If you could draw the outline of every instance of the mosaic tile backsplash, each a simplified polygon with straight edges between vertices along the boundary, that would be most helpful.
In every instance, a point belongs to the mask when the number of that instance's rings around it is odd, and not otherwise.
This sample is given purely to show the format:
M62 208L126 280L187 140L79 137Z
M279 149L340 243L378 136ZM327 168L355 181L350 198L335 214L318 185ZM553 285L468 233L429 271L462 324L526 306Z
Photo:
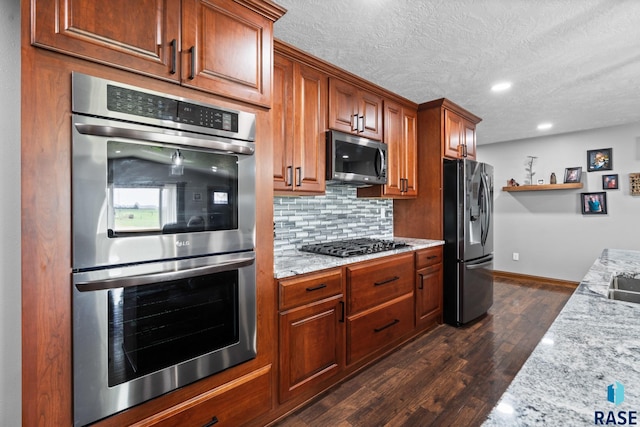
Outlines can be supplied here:
M389 239L393 239L393 200L357 198L357 187L341 185L327 185L326 195L312 196L274 197L274 221L275 225L274 250L274 256L290 254L303 245L335 240L366 237Z

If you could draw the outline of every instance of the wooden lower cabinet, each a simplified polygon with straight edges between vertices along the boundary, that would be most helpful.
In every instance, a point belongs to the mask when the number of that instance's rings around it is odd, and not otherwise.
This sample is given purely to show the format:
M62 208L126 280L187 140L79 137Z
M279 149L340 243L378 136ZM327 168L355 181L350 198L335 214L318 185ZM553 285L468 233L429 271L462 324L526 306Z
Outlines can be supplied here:
M352 364L400 339L414 329L414 254L411 252L361 263L346 268L348 301L347 308L347 365Z
M347 354L347 364L351 364L360 360L375 351L391 344L414 329L414 304L413 291L400 297L379 305L374 308L349 317L347 321L347 334L349 338Z
M330 271L301 276L279 282L280 307L279 322L280 335L279 340L279 401L283 402L319 386L323 382L341 372L345 365L345 341L344 337L345 319L342 277L340 268Z
M389 300L412 291L414 280L413 274L414 270L414 253L406 253L395 256L387 257L368 262L360 263L346 268L348 299L348 312L349 316L378 305Z
M133 427L144 427L148 426L161 427L188 426L227 426L234 427L245 423L267 412L272 409L271 364L260 369L186 401L134 424ZM243 402L240 406L237 402Z
M283 402L309 389L340 372L344 366L344 307L341 294L338 296L280 314L280 380L279 399Z
M416 253L416 326L419 328L425 328L437 323L442 323L443 295L443 277L442 254L442 247L438 246L420 251Z

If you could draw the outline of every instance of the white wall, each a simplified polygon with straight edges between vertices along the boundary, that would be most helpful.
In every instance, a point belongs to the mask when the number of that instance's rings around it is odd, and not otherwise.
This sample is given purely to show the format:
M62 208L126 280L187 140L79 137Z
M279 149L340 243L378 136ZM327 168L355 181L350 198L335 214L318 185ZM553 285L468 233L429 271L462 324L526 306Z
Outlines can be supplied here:
M494 197L495 203L495 270L574 281L580 281L603 248L612 248L640 250L640 196L630 196L629 173L640 172L640 123L632 124L581 132L478 146L478 160L494 165L495 189ZM534 166L534 181L541 178L548 184L551 172L555 172L559 183L563 182L565 168L581 166L584 189L529 192L505 192L500 190L512 177L522 185L527 178L525 163L529 155L538 157ZM608 215L582 215L580 205L580 192L607 192ZM612 162L613 170L605 172L586 172L588 149L613 148ZM619 190L602 190L602 174L619 174ZM512 260L513 252L519 252L520 261Z
M2 160L0 167L0 345L0 426L21 426L21 328L20 243L21 239L20 227L20 85L20 0L3 0L0 7L0 92L3 101L0 105L0 146L2 150Z

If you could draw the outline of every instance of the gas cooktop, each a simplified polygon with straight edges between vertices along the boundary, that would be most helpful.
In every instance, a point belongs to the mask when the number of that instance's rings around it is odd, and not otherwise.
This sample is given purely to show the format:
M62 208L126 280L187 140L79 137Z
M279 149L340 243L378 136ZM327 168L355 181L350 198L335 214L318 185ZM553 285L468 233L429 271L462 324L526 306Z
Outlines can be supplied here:
M358 239L342 240L316 244L304 245L299 249L302 251L338 257L348 257L387 251L408 246L404 243L387 240L367 238L360 238Z

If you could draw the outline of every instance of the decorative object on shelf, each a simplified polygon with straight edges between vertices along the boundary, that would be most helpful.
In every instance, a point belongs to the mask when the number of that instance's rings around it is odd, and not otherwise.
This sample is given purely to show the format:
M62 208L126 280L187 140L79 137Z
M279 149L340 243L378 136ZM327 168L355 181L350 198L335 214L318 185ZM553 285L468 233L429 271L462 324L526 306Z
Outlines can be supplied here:
M636 196L640 196L640 173L631 173L629 174L630 180L630 189L631 195Z
M590 172L597 171L612 170L612 148L608 148L604 149L588 150L587 153L587 171Z
M544 179L538 179L537 182L538 185L544 185Z
M583 215L590 214L607 214L606 192L594 192L592 193L581 193L581 207Z
M511 179L507 182L508 186L512 186L512 187L521 185L519 183L515 181L515 179L511 178L513 179Z
M550 178L550 184L557 184L557 179L555 173L552 172Z
M535 176L535 172L533 170L533 165L536 158L537 160L537 156L528 156L527 155L528 159L525 164L526 164L526 168L525 168L529 178L528 181L529 186L534 184L533 179L534 174Z
M564 179L564 183L576 183L580 182L581 178L581 175L582 167L573 167L569 168L566 168L565 171Z
M618 189L618 174L609 174L607 175L603 175L602 177L602 181L603 189Z

